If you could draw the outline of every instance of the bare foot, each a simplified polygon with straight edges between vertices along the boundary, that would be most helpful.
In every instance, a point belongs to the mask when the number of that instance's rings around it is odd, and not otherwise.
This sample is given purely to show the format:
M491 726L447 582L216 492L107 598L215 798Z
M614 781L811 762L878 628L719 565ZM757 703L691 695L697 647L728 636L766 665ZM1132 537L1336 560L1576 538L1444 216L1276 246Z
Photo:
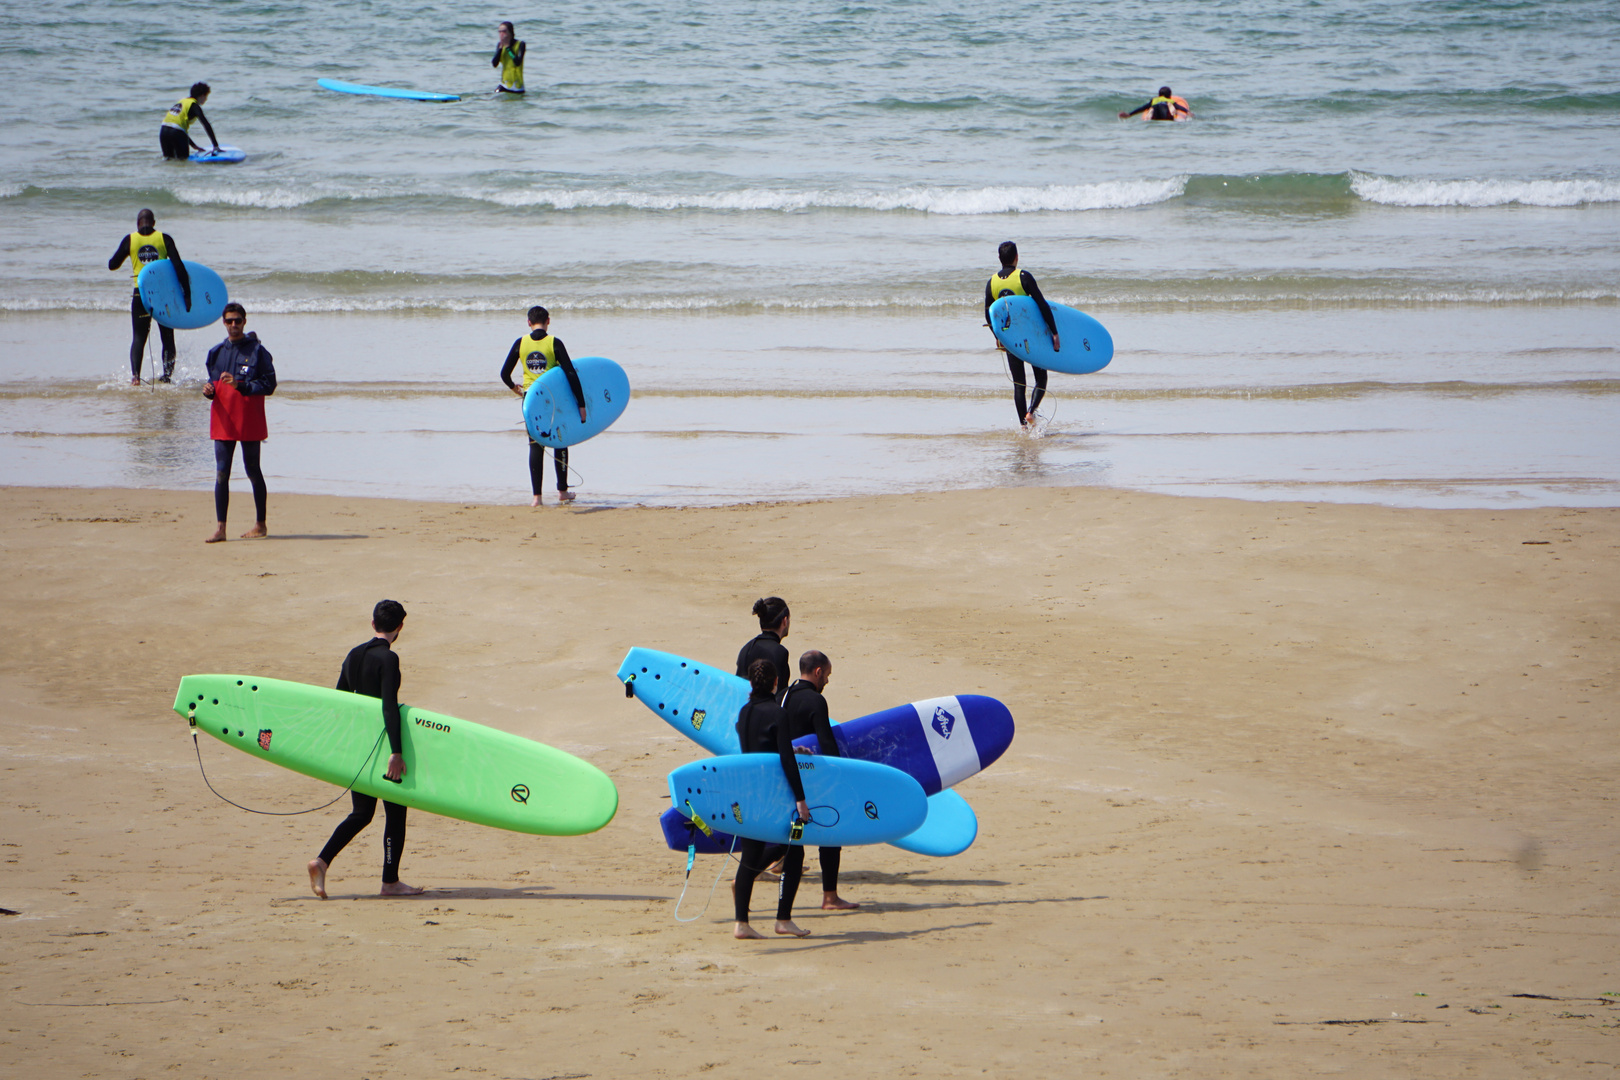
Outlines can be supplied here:
M559 491L559 500L563 502L573 502L576 496L574 492L567 490Z
M534 495L531 502L531 507L540 507L542 504L541 495Z
M752 939L763 939L765 936L756 931L747 922L737 922L734 928L734 938L745 940Z
M142 380L138 378L132 378L130 385L134 386L138 386L142 385Z
M307 866L312 890L317 896L323 900L327 898L324 882L328 864L318 857L309 862Z
M212 543L223 542L227 540L225 523L220 522L215 532L205 539L205 543Z
M798 927L791 920L783 921L779 920L774 925L775 934L800 938L809 937L810 931Z
M835 893L824 893L822 905L822 910L854 910L859 908L861 904L844 900Z
M268 532L266 523L261 521L256 523L251 529L241 535L242 539L264 538L268 536Z
M423 894L425 889L421 887L414 887L402 882L383 883L378 895L387 897L398 896L413 896Z

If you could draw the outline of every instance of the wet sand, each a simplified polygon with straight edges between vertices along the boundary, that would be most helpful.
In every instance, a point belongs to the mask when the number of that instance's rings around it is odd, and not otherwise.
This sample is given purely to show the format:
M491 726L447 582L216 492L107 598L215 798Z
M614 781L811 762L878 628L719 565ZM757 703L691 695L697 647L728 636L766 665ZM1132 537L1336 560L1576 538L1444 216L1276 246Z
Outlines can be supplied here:
M0 657L0 854L0 1053L9 1074L44 1077L581 1076L1604 1076L1620 1065L1620 936L1614 784L1620 510L1423 510L1189 499L1092 489L1009 489L696 510L490 507L271 494L271 540L203 546L214 515L205 492L0 488L5 648ZM980 813L980 840L961 857L935 861L884 846L846 851L843 894L866 905L853 914L822 915L813 857L797 916L809 939L733 942L725 881L697 923L673 920L683 861L656 836L664 773L695 751L624 694L611 675L631 644L726 663L753 632L748 605L767 592L793 603L792 652L823 648L836 664L828 700L841 719L938 693L987 692L1010 704L1019 734L1003 760L959 788ZM622 792L618 818L588 838L534 839L413 813L403 878L431 890L416 900L377 900L380 819L333 866L326 903L310 895L303 869L345 810L279 818L242 813L207 792L183 721L169 710L180 674L234 670L328 685L383 595L410 609L400 646L408 701L554 743L602 766ZM287 811L318 805L335 791L202 740L213 784L245 805ZM682 915L698 911L719 862L700 859ZM252 504L237 494L234 537Z

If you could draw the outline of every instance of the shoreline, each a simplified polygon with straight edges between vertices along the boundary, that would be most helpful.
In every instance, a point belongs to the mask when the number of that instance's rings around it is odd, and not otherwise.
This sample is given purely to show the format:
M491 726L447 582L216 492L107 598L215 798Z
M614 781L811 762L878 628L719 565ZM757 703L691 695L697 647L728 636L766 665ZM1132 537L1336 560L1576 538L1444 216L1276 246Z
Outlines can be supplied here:
M1620 510L1434 510L1192 499L1093 489L998 489L703 509L634 508L533 515L526 508L288 495L271 504L271 540L202 545L213 511L154 491L0 488L0 539L12 570L0 591L12 645L0 660L7 866L3 1051L24 1070L238 1075L248 1059L256 1075L470 1069L501 1075L751 1075L761 1052L808 1072L1064 1075L1078 1059L1099 1075L1518 1075L1527 1064L1575 1077L1605 1076L1616 969L1612 734ZM822 914L813 855L795 916L811 938L733 942L724 884L696 924L673 921L684 860L656 835L664 772L700 753L623 693L611 674L631 644L723 664L754 631L748 605L772 592L794 606L790 651L823 648L836 665L827 697L839 720L940 693L989 693L1010 705L1019 731L1003 759L959 788L980 815L980 839L960 857L935 861L884 847L846 850L841 889L862 911ZM413 813L402 878L433 890L417 900L354 904L376 888L380 824L363 832L328 875L334 902L310 897L302 868L344 811L270 819L225 807L202 785L183 721L168 710L179 674L233 669L326 685L382 595L406 604L403 699L559 746L607 770L622 794L618 818L598 834L570 839L527 838ZM281 811L320 805L333 790L203 740L208 777L244 805ZM721 864L700 858L682 917L695 913ZM708 1033L737 1020L754 1032L747 1052Z

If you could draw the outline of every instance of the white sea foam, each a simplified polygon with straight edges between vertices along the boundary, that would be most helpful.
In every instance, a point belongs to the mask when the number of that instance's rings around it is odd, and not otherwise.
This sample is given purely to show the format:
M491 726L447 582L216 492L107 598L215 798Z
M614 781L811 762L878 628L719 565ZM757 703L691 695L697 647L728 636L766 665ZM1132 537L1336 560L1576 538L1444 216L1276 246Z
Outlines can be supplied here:
M1458 180L1424 180L1396 179L1352 172L1351 189L1364 200L1385 205L1415 207L1488 207L1514 204L1545 207L1567 207L1620 201L1620 182L1593 179L1537 180L1466 179Z
M195 187L182 185L171 189L175 198L190 205L219 205L255 209L292 209L325 200L343 200L360 201L390 197L392 193L380 187L356 188L348 189L326 186L297 189L286 187L245 188Z

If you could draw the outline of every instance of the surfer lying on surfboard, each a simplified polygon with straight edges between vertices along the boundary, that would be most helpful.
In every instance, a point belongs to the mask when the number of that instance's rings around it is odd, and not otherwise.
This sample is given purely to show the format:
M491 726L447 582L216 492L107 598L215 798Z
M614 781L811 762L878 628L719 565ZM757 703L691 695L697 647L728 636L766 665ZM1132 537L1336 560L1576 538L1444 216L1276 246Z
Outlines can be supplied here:
M1173 121L1192 118L1192 113L1185 99L1173 95L1170 86L1161 86L1157 95L1147 103L1129 112L1119 112L1119 118L1124 119L1151 110L1146 119L1158 121Z

